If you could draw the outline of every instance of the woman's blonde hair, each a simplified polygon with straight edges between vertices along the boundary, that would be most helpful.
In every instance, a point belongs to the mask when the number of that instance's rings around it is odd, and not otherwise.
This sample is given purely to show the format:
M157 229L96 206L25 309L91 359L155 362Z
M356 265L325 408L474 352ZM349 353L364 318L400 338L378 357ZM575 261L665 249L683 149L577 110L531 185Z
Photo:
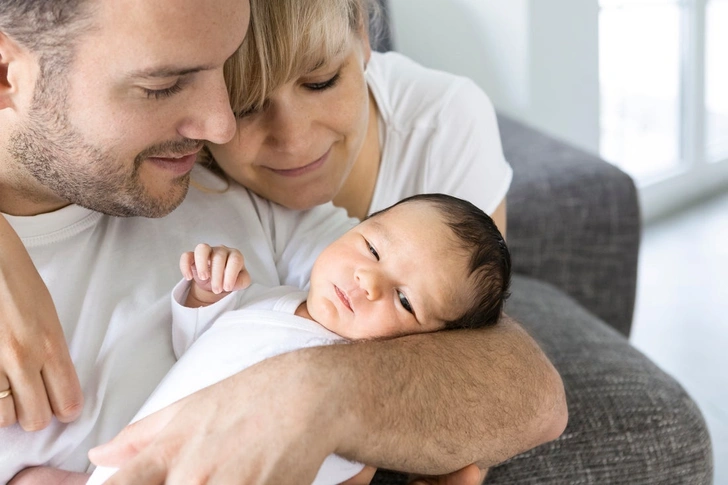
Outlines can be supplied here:
M237 114L261 109L268 96L280 86L332 59L347 46L349 36L352 32L356 34L369 28L369 19L377 4L369 0L250 0L251 15L249 29L243 44L224 66L232 110Z

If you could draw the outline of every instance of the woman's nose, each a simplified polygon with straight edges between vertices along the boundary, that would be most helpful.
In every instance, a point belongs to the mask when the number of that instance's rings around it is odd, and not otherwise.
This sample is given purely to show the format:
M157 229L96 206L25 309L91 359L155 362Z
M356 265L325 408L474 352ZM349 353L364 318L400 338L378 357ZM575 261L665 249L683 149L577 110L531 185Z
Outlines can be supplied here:
M305 109L300 106L296 106L291 103L277 103L269 108L269 138L275 148L281 151L294 154L307 151L306 150L311 141L308 132L310 121Z

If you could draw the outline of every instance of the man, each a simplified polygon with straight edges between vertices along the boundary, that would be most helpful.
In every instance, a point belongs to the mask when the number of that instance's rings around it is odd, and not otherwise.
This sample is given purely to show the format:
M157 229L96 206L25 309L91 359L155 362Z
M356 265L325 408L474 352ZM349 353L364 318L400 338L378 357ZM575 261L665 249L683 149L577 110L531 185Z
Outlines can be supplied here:
M241 247L253 278L265 284L303 283L310 256L342 232L346 223L330 224L333 209L327 205L301 215L280 209L236 187L219 191L211 174L195 169L195 179L223 194L193 190L185 200L195 156L204 140L223 144L235 134L222 73L223 63L244 39L248 4L239 0L0 0L0 208L18 234L53 297L85 399L81 416L77 388L56 348L36 345L37 374L16 380L8 358L0 359L0 391L10 391L0 402L0 416L11 408L25 429L43 429L51 411L59 418L43 430L28 434L17 426L1 429L0 480L8 480L21 469L41 465L18 474L12 483L84 483L89 465L85 452L117 435L173 363L167 295L177 279L175 266L165 259L198 238ZM439 475L475 462L484 468L561 434L566 416L561 380L540 351L519 327L509 320L487 331L424 335L392 341L309 349L274 358L192 396L128 429L114 449L96 452L95 459L109 465L128 460L111 483L306 483L326 455L335 453L376 466ZM14 319L5 317L3 335L39 338ZM12 293L19 276L4 270L11 262L0 258L0 272ZM470 467L454 478L462 483L478 482ZM58 383L62 374L72 387L64 391ZM3 242L14 235L0 229ZM46 402L23 397L44 395Z

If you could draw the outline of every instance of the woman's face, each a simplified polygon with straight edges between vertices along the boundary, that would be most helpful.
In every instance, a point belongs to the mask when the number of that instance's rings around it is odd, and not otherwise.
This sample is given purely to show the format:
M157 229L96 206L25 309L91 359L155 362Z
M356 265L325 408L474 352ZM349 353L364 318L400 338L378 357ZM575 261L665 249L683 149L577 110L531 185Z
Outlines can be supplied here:
M302 75L274 91L260 111L243 114L237 121L237 135L226 145L210 145L210 149L219 166L232 178L261 196L292 209L305 209L331 200L337 194L361 151L368 125L368 90L364 75L364 67L370 55L368 39L351 34L348 47L343 50L340 56L315 70Z

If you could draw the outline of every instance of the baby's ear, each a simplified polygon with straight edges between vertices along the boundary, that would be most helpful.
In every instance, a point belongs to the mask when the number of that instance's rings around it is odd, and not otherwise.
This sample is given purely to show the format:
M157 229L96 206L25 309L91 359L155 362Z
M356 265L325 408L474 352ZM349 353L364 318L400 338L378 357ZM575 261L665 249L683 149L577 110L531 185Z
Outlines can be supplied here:
M32 98L39 67L37 60L32 54L3 32L0 32L0 110L11 109L16 110L23 106L30 105Z

